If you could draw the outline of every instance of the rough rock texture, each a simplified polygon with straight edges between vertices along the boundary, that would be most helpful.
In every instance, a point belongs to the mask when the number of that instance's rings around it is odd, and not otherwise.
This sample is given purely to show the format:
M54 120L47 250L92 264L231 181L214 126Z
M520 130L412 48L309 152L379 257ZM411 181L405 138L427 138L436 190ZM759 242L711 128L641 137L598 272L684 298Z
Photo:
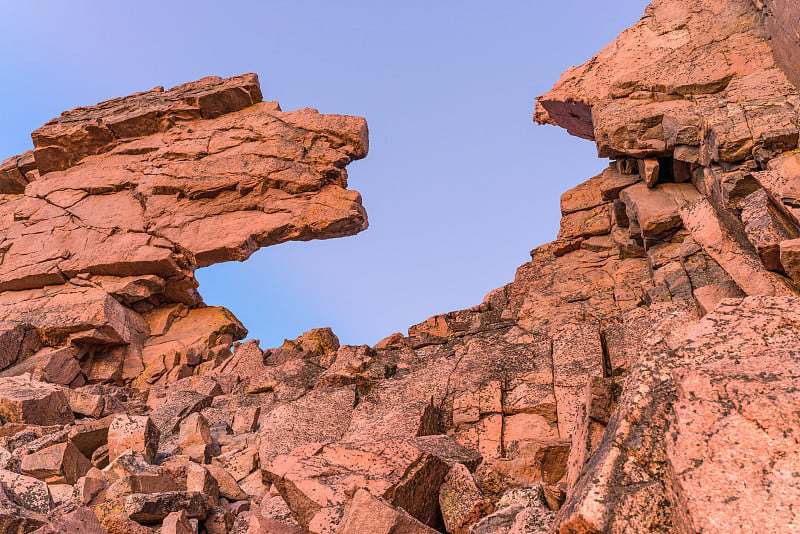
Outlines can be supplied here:
M800 451L797 384L800 379L800 135L800 8L785 0L655 0L642 20L584 65L570 69L549 93L539 98L535 118L596 142L600 156L613 158L605 171L563 194L558 240L535 249L511 281L473 308L437 315L373 346L341 346L331 329L319 328L269 350L245 338L246 329L225 309L202 306L192 273L197 266L246 257L259 247L291 239L336 237L360 231L367 223L357 194L346 190L346 164L367 154L366 124L357 118L282 111L263 101L254 75L204 79L167 91L159 89L69 112L33 133L35 151L7 159L0 169L0 419L0 530L60 532L88 506L106 532L321 533L427 532L513 534L794 532L800 528Z
M368 223L357 192L347 191L346 165L368 153L367 124L357 117L322 115L310 109L282 113L276 103L262 102L257 76L251 74L227 79L210 77L165 91L161 88L65 113L34 132L33 163L26 155L7 161L2 169L16 165L19 188L0 197L0 319L21 328L35 329L40 346L63 347L59 368L69 364L75 373L55 382L76 386L84 382L146 385L175 382L205 363L211 368L227 355L232 342L247 332L226 309L203 307L192 271L217 262L245 259L258 248L289 240L303 240L346 236L365 229ZM14 339L3 359L9 364L28 355L30 345Z

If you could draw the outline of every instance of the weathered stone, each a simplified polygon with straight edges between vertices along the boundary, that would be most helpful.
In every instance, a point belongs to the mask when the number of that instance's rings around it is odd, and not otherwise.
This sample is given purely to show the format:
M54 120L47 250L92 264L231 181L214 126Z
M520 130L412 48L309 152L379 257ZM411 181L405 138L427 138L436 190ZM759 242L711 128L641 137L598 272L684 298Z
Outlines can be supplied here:
M17 376L28 373L34 378L42 381L65 386L71 384L82 371L76 358L81 352L71 346L57 349L45 348L28 358L4 370L0 375L4 377Z
M84 505L89 505L96 504L100 501L106 500L103 493L108 484L102 473L96 467L92 467L83 478L78 479L74 487L75 496L80 503Z
M89 508L81 507L64 515L42 527L34 531L34 534L71 534L75 533L90 534L108 534L106 530Z
M161 532L163 534L193 534L193 531L189 522L189 519L185 511L181 510L181 511L172 512L165 517L162 523Z
M2 469L0 472L0 483L5 491L7 496L16 504L28 510L42 514L46 514L50 512L54 506L54 502L47 484L37 479Z
M748 240L755 246L766 269L773 271L782 271L782 266L780 259L780 242L797 236L797 233L779 212L776 210L763 189L755 192L746 197L741 204L741 217Z
M528 488L516 489L504 493L496 503L496 512L484 518L469 530L469 534L545 534L549 532L554 522L555 515L548 510L544 502L543 491L541 485L537 485Z
M209 463L213 452L213 441L208 423L204 417L199 413L195 412L186 417L180 424L180 428L178 438L178 443L175 453L187 456L193 460L202 463Z
M5 421L41 425L49 425L70 423L74 421L74 415L70 409L67 396L57 387L37 381L25 376L9 378L0 378L0 418Z
M357 491L348 505L341 524L337 532L341 534L355 534L363 532L372 532L376 534L389 534L395 532L402 532L410 534L432 534L437 531L421 523L401 509L393 507L385 501L372 495L367 491L362 489Z
M103 477L111 484L106 490L106 496L109 500L136 493L158 493L178 490L176 483L164 469L149 464L146 459L140 452L128 449L102 470Z
M555 334L553 340L554 384L558 414L558 432L561 437L570 437L577 431L579 407L585 402L587 377L604 375L604 356L598 323L580 323L565 326Z
M275 520L271 518L264 517L256 513L251 513L240 517L233 526L232 533L241 534L302 534L305 532L302 528Z
M447 474L439 491L439 503L447 532L457 534L465 534L471 526L485 516L492 512L492 505L482 494L476 485L469 470L461 464L455 464Z
M71 166L87 156L104 152L113 148L117 140L144 136L167 130L178 121L194 120L200 118L211 118L242 109L262 100L256 74L247 74L227 79L208 77L164 91L162 87L128 97L105 101L93 107L74 109L51 121L33 133L36 164L42 174Z
M480 459L476 454L460 446L445 436L430 436L403 441L373 442L323 445L314 443L298 447L289 455L278 456L269 466L264 467L264 476L277 486L299 523L314 532L332 532L336 525L342 520L347 488L354 481L374 495L381 496L394 506L400 506L417 519L427 524L435 524L438 516L438 490L452 464L458 462L474 468Z
M213 458L212 462L226 469L236 481L241 482L249 475L258 469L260 456L258 450L254 448L245 448L244 450L236 449L228 451Z
M781 531L800 522L792 504L799 485L790 474L798 463L797 436L785 429L796 426L798 395L791 385L797 382L797 338L795 330L774 329L776 323L797 326L796 298L751 298L741 300L730 300L704 319L692 333L680 352L687 364L674 371L677 400L666 444L666 453L675 493L677 523L683 528L713 532L744 532L758 528Z
M190 492L199 492L210 497L215 506L219 496L219 487L216 480L204 466L189 462L186 471L186 489Z
M170 393L162 404L150 414L152 422L160 433L173 433L179 430L180 423L188 416L210 406L212 398L199 392L180 390Z
M739 286L732 282L727 283L713 284L695 289L693 293L698 306L703 314L707 314L714 310L721 301L727 298L738 298L746 296Z
M130 519L126 516L120 513L112 513L101 517L100 520L103 526L109 534L152 534L152 529L144 526Z
M620 196L626 207L628 219L636 222L641 231L641 238L646 239L651 239L659 237L681 226L680 207L699 199L701 195L692 184L662 184L650 189L646 184L640 183L623 190Z
M735 223L723 219L721 214L705 199L701 199L681 209L680 216L695 242L699 244L707 254L719 263L743 291L748 294L786 295L791 293L787 282L778 275L765 269L751 244L736 231Z
M21 469L23 473L52 484L65 483L74 485L78 478L84 476L91 466L90 462L71 442L67 442L47 447L24 457L21 464Z
M259 454L262 462L267 466L277 455L288 453L296 447L308 442L321 442L334 441L342 438L351 422L352 410L356 402L356 392L353 387L317 390L310 392L293 403L282 405L261 416L259 433L260 441ZM319 420L326 420L326 425L319 425Z
M125 414L114 416L108 430L108 453L109 461L112 461L127 449L132 449L142 453L147 460L152 462L158 447L160 432L149 416L132 416Z
M611 226L610 210L608 204L604 204L595 208L587 210L579 211L565 215L561 220L561 226L559 231L558 238L562 240L567 240L582 237L586 237L606 234L610 232Z
M124 511L129 518L140 523L149 524L161 522L169 513L183 511L191 518L204 519L213 506L211 497L197 492L174 491L150 494L133 494L124 498Z
M219 466L213 464L209 464L204 466L212 477L214 478L217 484L220 496L232 501L246 500L247 496L240 487L235 478L225 469Z

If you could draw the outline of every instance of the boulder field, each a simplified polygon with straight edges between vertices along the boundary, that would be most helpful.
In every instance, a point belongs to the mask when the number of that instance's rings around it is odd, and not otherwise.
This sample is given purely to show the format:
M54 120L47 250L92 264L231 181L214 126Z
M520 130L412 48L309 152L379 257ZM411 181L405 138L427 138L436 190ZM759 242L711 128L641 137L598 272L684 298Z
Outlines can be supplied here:
M31 133L34 149L0 164L0 533L178 534L406 534L785 533L800 531L800 7L789 0L654 0L640 20L585 64L569 69L549 92L538 98L533 119L594 142L609 168L562 195L558 239L535 249L512 281L471 308L432 317L373 346L343 346L330 328L315 329L276 348L261 348L229 310L204 305L193 272L199 267L246 258L259 248L293 240L326 239L356 234L368 226L359 193L347 189L347 165L369 152L366 120L305 109L285 113L276 102L264 102L256 74L205 78L167 90L159 88L69 111Z

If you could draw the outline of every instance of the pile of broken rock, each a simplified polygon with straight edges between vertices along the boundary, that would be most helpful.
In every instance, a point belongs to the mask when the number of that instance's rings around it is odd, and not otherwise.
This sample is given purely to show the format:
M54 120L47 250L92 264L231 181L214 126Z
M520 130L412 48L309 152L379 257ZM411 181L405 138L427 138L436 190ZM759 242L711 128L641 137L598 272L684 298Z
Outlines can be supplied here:
M246 258L255 250L278 242L350 236L368 226L359 194L347 189L347 164L368 154L365 120L304 110L283 113L276 103L263 102L256 75L203 79L165 91L161 88L67 112L33 132L34 151L4 160L0 173L0 531L14 533L255 534L259 533L420 534L791 532L800 528L800 292L800 60L800 11L787 0L655 0L639 22L587 63L569 70L551 91L539 98L535 118L596 142L600 156L612 158L608 170L563 194L559 239L534 250L511 282L469 309L436 316L371 346L342 346L330 329L315 329L275 349L263 350L228 310L203 305L193 273L197 267Z

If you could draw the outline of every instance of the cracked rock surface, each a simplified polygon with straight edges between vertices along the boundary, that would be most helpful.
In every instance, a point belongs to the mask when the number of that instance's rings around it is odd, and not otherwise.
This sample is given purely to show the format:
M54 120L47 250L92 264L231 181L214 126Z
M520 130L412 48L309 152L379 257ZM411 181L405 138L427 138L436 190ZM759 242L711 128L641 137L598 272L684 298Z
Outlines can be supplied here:
M372 346L343 346L329 328L314 329L275 348L261 348L229 310L202 305L192 273L198 266L246 258L257 248L286 241L351 235L367 227L358 194L347 189L345 165L367 154L367 129L363 119L303 111L285 112L263 100L255 75L200 80L166 91L161 88L65 113L33 133L35 150L3 161L0 173L0 528L2 532L387 534L391 533L516 534L796 532L800 526L800 474L797 383L800 348L800 125L799 8L787 0L654 0L642 20L585 64L568 70L551 91L539 98L535 119L597 142L599 156L611 158L607 169L561 196L562 222L557 240L534 249L511 281L474 307L435 316Z

